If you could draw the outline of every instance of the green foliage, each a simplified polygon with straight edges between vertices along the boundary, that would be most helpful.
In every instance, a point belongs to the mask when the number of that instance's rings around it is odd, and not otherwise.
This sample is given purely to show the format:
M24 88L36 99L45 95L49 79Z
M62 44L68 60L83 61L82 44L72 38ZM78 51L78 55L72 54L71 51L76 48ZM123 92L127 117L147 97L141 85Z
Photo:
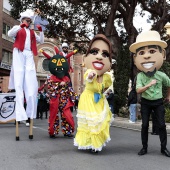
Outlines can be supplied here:
M129 51L127 47L121 48L118 54L117 61L117 67L114 73L115 73L114 90L114 105L115 113L118 114L120 108L126 105L128 89L129 78L130 70L130 58Z
M129 109L127 105L125 106L120 108L119 111L119 116L125 118L129 118Z
M170 79L170 63L166 61L165 60L160 70L160 71L164 72ZM163 98L166 98L167 92L167 87L164 87L163 85Z
M166 73L169 78L170 76L170 63L166 61L165 60L160 70L161 71L165 73L165 75ZM170 123L170 104L169 103L165 103L167 104L164 104L165 108L165 113L166 111L165 117L165 121L168 123ZM167 94L167 87L164 87L163 85L163 98L166 98Z
M170 19L169 11L170 5L167 1L156 1L149 3L148 1L140 0L115 0L117 1L109 0L97 0L93 1L85 0L9 0L12 7L11 14L14 18L19 19L19 14L27 9L36 10L34 9L39 8L42 16L48 19L49 23L48 30L45 36L65 39L71 42L76 39L80 41L83 40L89 40L94 35L98 33L103 33L108 37L112 37L112 41L114 45L114 55L117 56L117 49L124 43L129 45L134 42L138 32L142 31L142 28L136 28L133 23L133 17L135 17L137 13L144 17L146 11L150 13L150 17L148 19L153 21L154 25L152 27L153 30L157 30L159 32L163 31L164 26ZM137 5L140 5L141 11L136 10Z
M161 71L165 73L165 75L166 73L169 78L170 76L170 63L166 61L165 60L160 70Z
M170 107L166 107L165 110L165 121L166 123L170 123Z

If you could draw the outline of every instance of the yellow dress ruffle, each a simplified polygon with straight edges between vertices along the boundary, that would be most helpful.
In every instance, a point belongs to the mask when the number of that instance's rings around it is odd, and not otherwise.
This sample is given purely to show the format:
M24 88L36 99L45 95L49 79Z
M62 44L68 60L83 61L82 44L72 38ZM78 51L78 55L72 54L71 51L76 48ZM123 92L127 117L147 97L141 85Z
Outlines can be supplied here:
M87 70L85 74L86 84L85 91L81 94L78 106L77 119L77 125L78 123L77 132L74 141L74 145L79 147L77 148L80 149L93 149L96 151L101 151L103 146L105 146L106 142L110 141L111 140L109 131L111 118L112 118L112 114L109 107L108 103L105 97L105 95L101 94L101 96L100 100L96 103L95 104L94 97L94 92L99 93L100 93L103 87L108 88L111 84L111 80L110 75L106 74L103 75L103 82L101 83L97 83L96 76L92 82L91 82L87 80L87 77L88 73L92 70Z

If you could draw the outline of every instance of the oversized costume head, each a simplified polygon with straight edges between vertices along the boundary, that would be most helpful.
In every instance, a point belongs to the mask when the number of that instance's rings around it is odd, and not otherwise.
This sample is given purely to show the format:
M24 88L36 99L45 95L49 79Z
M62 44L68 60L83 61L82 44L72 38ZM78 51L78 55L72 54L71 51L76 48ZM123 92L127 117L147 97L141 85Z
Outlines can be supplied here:
M59 78L63 78L64 76L68 75L69 65L67 60L58 49L59 48L55 47L56 55L55 55L52 57L51 57L46 53L42 50L39 51L42 52L46 58L47 57L50 61L49 62L49 65L48 65L50 73Z
M59 78L61 78L65 76L66 76L66 73L67 75L69 69L69 65L66 58L65 57L60 55L61 54L58 54L54 56L50 59L49 65L49 69L50 73L54 75Z
M163 63L163 62L166 58L165 48L167 47L167 43L166 42L161 40L160 38L160 34L156 31L146 31L148 32L143 32L137 36L136 41L136 42L131 45L130 48L129 48L132 53L134 53L134 63L139 70L144 72L145 73L151 73L157 71L155 70L159 70Z
M112 63L112 46L110 42L106 37L105 35L101 34L97 34L91 41L89 45L89 47L87 51L85 56L84 57L84 63L86 68L89 69L95 70L98 76L100 76L102 75L109 70L110 70Z

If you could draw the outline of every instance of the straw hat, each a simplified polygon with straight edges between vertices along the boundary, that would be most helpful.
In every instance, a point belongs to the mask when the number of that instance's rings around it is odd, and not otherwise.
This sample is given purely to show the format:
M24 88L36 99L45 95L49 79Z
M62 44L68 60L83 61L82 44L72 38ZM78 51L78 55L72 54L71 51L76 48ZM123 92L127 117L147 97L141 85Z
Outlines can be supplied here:
M21 22L23 18L30 18L32 21L32 17L31 14L27 11L20 13L20 17L21 16L19 20L21 21L19 22Z
M140 33L137 37L136 40L136 42L131 45L129 49L130 49L131 52L136 53L136 49L138 49L138 48L150 45L157 45L163 48L163 49L167 47L167 43L166 42L161 40L160 38L160 34L156 31L154 31L150 30L150 31Z

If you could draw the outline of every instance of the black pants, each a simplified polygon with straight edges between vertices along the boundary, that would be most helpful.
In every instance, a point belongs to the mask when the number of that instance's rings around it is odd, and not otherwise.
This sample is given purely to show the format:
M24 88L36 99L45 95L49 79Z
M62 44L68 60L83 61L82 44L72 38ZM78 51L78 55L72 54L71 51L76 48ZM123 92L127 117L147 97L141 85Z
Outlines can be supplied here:
M152 133L159 134L159 129L156 117L154 112L152 110Z
M141 110L142 122L142 126L141 135L143 148L147 148L148 146L148 136L149 120L151 112L154 111L156 120L157 120L159 131L159 135L161 143L161 149L165 149L167 144L167 135L165 121L165 110L163 104L163 100L161 99L155 100L153 101L142 98L141 101Z

